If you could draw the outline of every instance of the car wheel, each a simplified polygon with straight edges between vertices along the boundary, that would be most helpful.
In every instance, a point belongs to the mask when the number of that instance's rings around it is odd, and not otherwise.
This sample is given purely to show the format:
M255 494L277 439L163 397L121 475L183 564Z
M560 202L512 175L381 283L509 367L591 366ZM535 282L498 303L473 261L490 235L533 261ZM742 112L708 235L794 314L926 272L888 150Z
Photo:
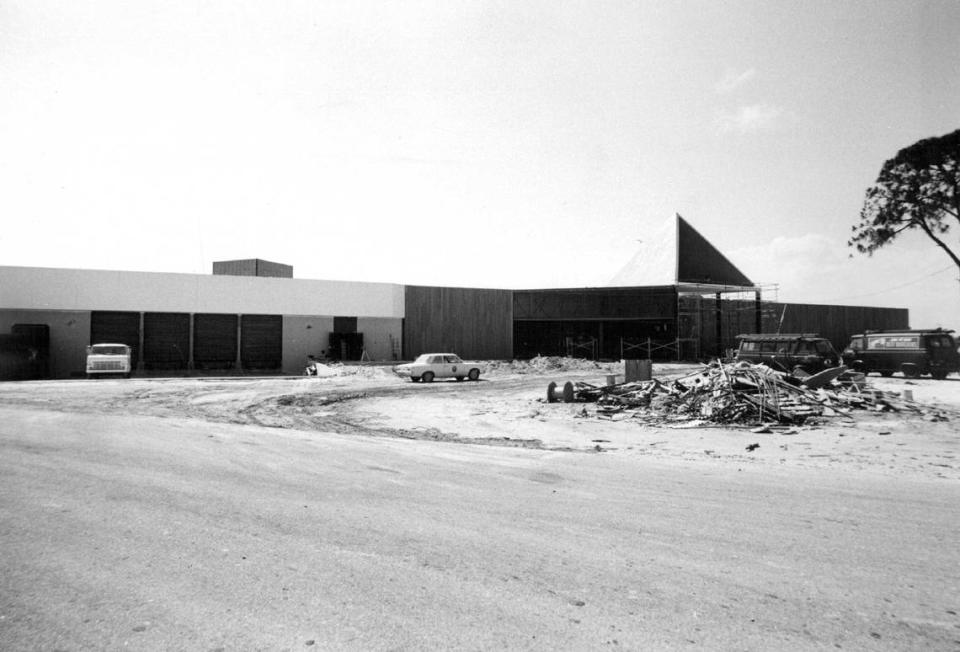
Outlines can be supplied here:
M472 381L477 381L479 377L480 373L479 369L474 368L470 370L468 374L468 378Z
M410 380L415 383L420 381L421 380L420 377L417 377L411 376Z
M456 376L455 378L457 382L462 382L464 379L464 377L462 376Z
M433 381L435 376L433 372L427 372L423 373L421 377L421 378L424 383L429 383Z

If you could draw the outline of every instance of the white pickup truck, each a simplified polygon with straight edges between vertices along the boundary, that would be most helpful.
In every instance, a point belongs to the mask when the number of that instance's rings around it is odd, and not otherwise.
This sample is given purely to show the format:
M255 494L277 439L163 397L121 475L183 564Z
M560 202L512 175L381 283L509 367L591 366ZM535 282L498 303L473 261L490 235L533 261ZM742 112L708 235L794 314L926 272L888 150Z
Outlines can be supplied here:
M87 346L86 369L87 378L108 375L120 375L129 379L131 372L131 349L128 345L112 343L104 343Z

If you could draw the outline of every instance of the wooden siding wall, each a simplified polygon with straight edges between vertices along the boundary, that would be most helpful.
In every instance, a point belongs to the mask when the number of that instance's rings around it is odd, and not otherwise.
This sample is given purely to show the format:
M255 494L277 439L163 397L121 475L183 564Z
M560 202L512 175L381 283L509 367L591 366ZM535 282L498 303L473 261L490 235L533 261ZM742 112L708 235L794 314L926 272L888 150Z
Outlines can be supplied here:
M786 333L815 333L830 340L838 351L843 349L849 342L851 336L864 330L907 328L909 324L909 313L908 309L874 307L784 303L763 301L761 306L762 332L769 333L781 332ZM737 347L736 335L756 332L755 313L755 302L748 300L723 300L722 305L722 345L724 350ZM715 300L705 298L698 301L698 297L682 297L681 302L682 312L691 313L699 303L699 324L701 357L710 357L716 353L716 323Z
M514 292L514 319L542 321L555 320L569 321L582 320L608 320L633 319L674 320L677 308L677 294L673 287L653 287L649 288L595 288L552 290L527 290Z
M908 309L872 307L774 303L769 305L771 309L763 311L763 323L765 331L775 332L780 324L781 314L783 318L781 332L816 332L830 340L839 351L847 346L852 335L868 329L884 329L905 328L909 327L909 313Z
M513 355L513 291L503 290L407 286L405 290L405 315L403 345L403 356L409 359L426 352L455 352L465 359L510 359Z
M143 317L143 361L146 369L187 370L190 356L191 326L191 316L187 313L160 313L146 312Z

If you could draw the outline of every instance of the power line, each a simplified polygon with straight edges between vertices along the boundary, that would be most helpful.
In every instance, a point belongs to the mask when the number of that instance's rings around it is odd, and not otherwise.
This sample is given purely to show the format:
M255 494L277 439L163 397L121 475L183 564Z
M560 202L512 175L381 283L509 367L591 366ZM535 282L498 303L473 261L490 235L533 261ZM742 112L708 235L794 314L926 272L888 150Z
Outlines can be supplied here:
M950 265L923 276L899 285L886 287L882 290L876 292L854 295L833 299L835 301L844 301L846 300L879 295L894 290L913 285L933 276L940 274L955 267L954 265Z
M905 287L910 286L954 268L954 265L950 265L925 275L898 285L889 286L879 291L830 299L831 302L840 302L865 297L874 296ZM752 302L752 299L739 297L732 299L725 298L724 301L743 302ZM781 302L775 298L772 301L764 296L763 303L803 303L801 302ZM735 310L739 311L752 311L756 308L752 306L746 306ZM774 283L774 293L779 289Z

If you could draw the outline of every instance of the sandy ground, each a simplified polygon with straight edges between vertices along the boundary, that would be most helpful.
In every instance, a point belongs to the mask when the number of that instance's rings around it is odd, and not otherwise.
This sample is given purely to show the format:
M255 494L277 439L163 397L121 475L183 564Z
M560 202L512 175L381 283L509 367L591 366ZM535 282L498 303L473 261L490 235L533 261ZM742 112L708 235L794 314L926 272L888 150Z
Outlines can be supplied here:
M744 428L662 427L628 418L599 419L590 405L545 402L549 381L582 380L600 384L612 367L528 373L505 366L472 383L412 384L378 367L334 368L322 377L34 382L0 384L0 646L4 649L600 649L919 649L960 649L960 461L960 380L868 379L878 390L911 391L918 404L939 408L950 420L929 421L918 415L860 412L761 435ZM679 375L690 367L657 365L656 376Z
M290 378L111 380L0 384L0 403L62 411L102 414L112 413L195 418L207 421L342 433L554 450L591 452L728 465L793 466L960 480L960 377L944 380L869 377L870 388L901 394L908 389L917 404L945 414L947 421L932 421L919 414L854 411L849 418L838 416L815 419L803 425L757 435L748 427L711 427L696 423L654 424L626 413L611 419L597 417L594 404L546 402L546 387L552 381L581 380L602 386L608 373L623 373L620 365L516 373L510 366L492 372L476 382L437 381L429 385L401 380L386 367L330 367L327 376ZM697 365L656 365L655 374L660 379L683 376ZM752 451L745 450L749 444L760 444Z

